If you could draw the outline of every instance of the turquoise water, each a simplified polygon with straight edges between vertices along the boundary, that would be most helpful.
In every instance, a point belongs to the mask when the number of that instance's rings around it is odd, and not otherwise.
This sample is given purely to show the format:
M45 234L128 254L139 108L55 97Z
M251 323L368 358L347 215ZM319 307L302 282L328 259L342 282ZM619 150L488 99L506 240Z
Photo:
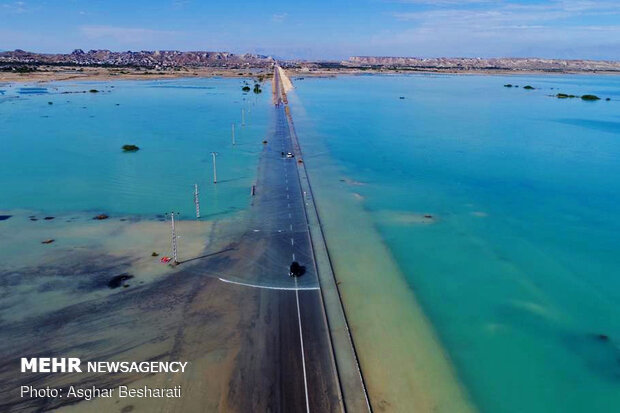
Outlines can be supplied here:
M320 171L322 162L337 163L340 174L320 177L329 180L349 179L360 183L346 189L360 195L361 202L405 275L434 326L473 402L484 412L607 412L620 410L620 232L620 78L604 76L472 76L416 75L408 76L363 76L297 80L293 112L310 171ZM550 97L556 93L595 94L612 100L592 102ZM518 84L519 88L503 88L506 83ZM528 83L537 89L529 91L521 88Z
M341 174L321 178L339 181L343 176L360 183L347 187L360 195L361 202L410 283L476 405L485 412L604 412L620 410L620 249L618 241L620 228L620 78L599 76L369 76L295 80L297 98L292 109L311 174L319 170L322 162L337 163ZM247 208L262 141L272 122L270 95L242 95L240 79L180 79L160 81L68 82L40 85L0 84L0 211L33 210L50 215L83 212L153 216L173 210L193 218L193 183L200 184L202 216L215 219ZM548 96L559 92L573 94L593 93L612 101L561 100ZM212 185L211 151L218 151L218 185ZM122 153L120 146L130 143L141 147L138 153ZM502 87L506 83L535 86L536 91ZM238 145L231 146L230 129L235 122ZM246 127L241 127L241 108L246 109ZM101 93L80 93L95 88Z
M92 82L64 82L30 85L6 84L0 86L4 93L0 97L0 183L2 188L0 210L25 209L51 214L66 212L94 211L116 214L155 215L177 210L185 219L194 217L193 184L199 184L202 216L208 218L234 213L247 207L263 138L270 123L270 94L242 94L242 79L220 79L215 78L142 81ZM213 186L211 151L217 151L218 184ZM142 149L135 153L122 153L121 146L125 144L136 144ZM231 123L236 123L236 147L231 144ZM245 112L246 126L241 126L242 108ZM98 89L100 93L89 93L89 89Z

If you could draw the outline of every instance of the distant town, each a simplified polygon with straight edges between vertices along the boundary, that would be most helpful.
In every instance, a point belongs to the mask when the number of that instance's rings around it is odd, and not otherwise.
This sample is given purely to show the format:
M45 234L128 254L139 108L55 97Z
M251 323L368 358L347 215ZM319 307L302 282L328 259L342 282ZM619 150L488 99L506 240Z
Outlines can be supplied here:
M176 51L135 51L115 52L108 50L93 50L85 51L77 49L67 54L46 54L19 50L0 52L0 72L11 73L54 72L61 68L129 68L135 74L137 70L147 70L139 74L164 74L176 71L188 71L204 69L270 69L276 61L274 57L256 54L236 54L225 52L193 51L188 52ZM320 74L374 71L381 72L446 72L450 73L467 72L538 72L563 73L620 73L620 62L612 61L549 59L541 58L431 58L409 57L383 57L361 56L339 61L278 60L279 64L297 73Z
M191 52L169 51L137 51L113 52L109 50L91 50L86 52L80 49L75 50L69 54L45 54L29 52L17 49L17 50L0 53L0 65L18 68L22 65L30 65L34 66L47 65L91 66L112 67L140 67L152 69L160 69L190 67L227 67L231 68L250 67L272 67L274 59L266 56L247 54L240 55L224 52L209 52L203 51Z

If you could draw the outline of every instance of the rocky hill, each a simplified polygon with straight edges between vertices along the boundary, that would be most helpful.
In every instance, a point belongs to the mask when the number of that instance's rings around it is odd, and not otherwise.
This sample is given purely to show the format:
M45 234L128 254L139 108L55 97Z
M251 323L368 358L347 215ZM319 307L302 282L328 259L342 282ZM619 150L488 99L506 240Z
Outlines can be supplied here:
M8 65L15 64L40 65L106 66L119 67L169 68L184 67L221 67L232 68L255 67L269 67L274 64L274 59L267 56L251 54L240 55L224 52L216 52L196 51L192 52L164 51L113 52L108 50L91 50L86 52L80 49L76 49L71 54L41 54L19 50L0 52L0 64Z
M608 61L578 60L569 60L534 58L427 58L405 57L379 57L362 56L358 57L352 57L340 63L343 67L356 68L387 68L421 70L439 70L472 71L480 70L525 71L574 72L592 72L596 71L613 72L620 72L620 62Z
M113 52L109 50L95 50L85 51L78 49L69 54L44 54L17 50L0 52L0 70L23 70L42 65L94 67L100 66L111 67L127 67L157 69L196 68L228 68L232 69L251 68L269 68L276 62L272 57L254 54L236 54L224 52L193 51L189 52L173 51L139 51ZM304 61L285 61L280 63L287 67L300 67L336 70L343 69L368 69L457 72L462 71L516 71L559 72L620 72L620 62L608 61L548 59L537 58L441 58L390 57L357 56L341 62L333 61L312 62Z

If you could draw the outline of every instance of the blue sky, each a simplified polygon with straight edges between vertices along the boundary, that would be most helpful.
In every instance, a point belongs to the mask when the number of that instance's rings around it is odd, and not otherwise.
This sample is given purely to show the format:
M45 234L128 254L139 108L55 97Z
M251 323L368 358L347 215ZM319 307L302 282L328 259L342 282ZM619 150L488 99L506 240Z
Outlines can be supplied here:
M252 52L287 58L340 59L355 55L481 57L499 56L603 59L620 60L620 0L589 1L583 0L347 0L229 1L167 0L0 0L0 50L22 49L41 52L69 52L74 49L148 50L165 49L188 50L220 50L238 53Z

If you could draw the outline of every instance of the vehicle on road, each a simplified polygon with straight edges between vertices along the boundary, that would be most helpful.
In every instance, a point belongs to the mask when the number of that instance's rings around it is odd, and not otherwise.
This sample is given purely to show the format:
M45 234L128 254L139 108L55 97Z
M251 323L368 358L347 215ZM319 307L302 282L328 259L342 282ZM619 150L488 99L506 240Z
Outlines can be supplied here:
M291 263L289 271L289 276L292 277L298 277L304 274L306 270L305 266L301 266L297 261L295 261Z

